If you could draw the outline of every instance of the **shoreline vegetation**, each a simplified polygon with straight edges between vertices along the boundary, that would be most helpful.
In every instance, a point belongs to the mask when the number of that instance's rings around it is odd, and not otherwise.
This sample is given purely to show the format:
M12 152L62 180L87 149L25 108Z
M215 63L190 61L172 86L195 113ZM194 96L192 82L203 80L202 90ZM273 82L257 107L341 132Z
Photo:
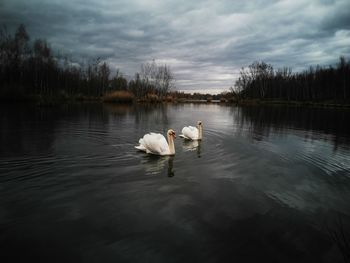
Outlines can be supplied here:
M155 61L143 63L140 67L140 72L135 73L134 78L128 79L117 69L113 75L108 63L99 58L79 61L53 52L49 44L45 40L37 39L31 42L25 27L22 23L17 29L14 35L8 33L6 27L0 28L0 102L33 102L39 105L52 105L63 103L89 101L109 103L159 103L163 102L184 103L225 103L241 105L284 105L350 108L350 60L340 57L339 62L334 66L323 67L315 66L301 72L293 73L291 68L274 69L272 65L262 62L255 62L245 68L241 69L240 74L234 85L228 91L217 94L187 93L175 91L175 79L170 67L165 64L159 64Z
M12 98L0 98L0 102L5 103L33 103L39 106L53 106L68 103L81 103L79 102L89 103L122 104L140 104L171 103L175 104L182 103L205 104L219 104L224 105L247 106L281 106L304 107L338 108L343 109L350 109L350 104L339 103L331 101L318 102L306 101L296 101L274 100L247 99L233 100L223 100L215 99L217 100L198 99L168 98L158 99L142 98L140 99L120 97L112 98L108 95L107 97L63 97L65 98L52 97L28 96L14 99Z

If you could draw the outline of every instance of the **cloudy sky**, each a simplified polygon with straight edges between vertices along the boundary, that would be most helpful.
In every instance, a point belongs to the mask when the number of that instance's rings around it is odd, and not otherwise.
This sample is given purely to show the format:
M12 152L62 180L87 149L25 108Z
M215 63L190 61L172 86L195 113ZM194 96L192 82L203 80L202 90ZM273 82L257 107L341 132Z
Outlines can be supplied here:
M55 50L68 54L74 58L86 58L99 57L108 61L113 69L119 68L126 76L133 76L140 68L141 63L153 60L170 65L176 78L177 89L181 90L217 93L233 85L240 68L258 60L268 62L276 68L284 66L292 67L295 72L314 64L327 65L335 63L341 54L350 59L350 0L287 0L283 1L265 0L254 1L234 0L198 1L184 0L16 0L0 0L0 25L6 25L9 31L13 30L21 23L25 24L29 33L32 38L46 38Z

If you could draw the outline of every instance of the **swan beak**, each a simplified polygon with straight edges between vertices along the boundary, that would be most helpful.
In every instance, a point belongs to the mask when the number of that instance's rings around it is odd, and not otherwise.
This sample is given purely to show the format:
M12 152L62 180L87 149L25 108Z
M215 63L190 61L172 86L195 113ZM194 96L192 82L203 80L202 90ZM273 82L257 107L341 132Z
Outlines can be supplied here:
M175 131L171 130L169 130L168 133L168 135L173 137L176 138L176 136Z

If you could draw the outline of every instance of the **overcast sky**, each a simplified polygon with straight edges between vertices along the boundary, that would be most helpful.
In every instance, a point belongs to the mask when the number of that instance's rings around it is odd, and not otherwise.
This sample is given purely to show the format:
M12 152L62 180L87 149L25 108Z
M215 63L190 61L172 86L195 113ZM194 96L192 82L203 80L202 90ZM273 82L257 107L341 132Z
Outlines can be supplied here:
M350 0L333 1L329 0L254 1L234 0L199 1L183 0L78 0L0 0L0 25L7 25L8 31L13 30L21 23L25 24L29 33L32 38L46 38L55 50L70 55L74 58L100 57L108 61L113 69L119 68L122 72L129 76L140 70L141 63L154 60L170 65L175 75L177 89L190 91L197 90L204 92L209 91L214 93L226 90L233 85L240 67L262 60L278 68L284 66L292 67L295 72L311 65L327 65L336 63L340 55L350 58Z

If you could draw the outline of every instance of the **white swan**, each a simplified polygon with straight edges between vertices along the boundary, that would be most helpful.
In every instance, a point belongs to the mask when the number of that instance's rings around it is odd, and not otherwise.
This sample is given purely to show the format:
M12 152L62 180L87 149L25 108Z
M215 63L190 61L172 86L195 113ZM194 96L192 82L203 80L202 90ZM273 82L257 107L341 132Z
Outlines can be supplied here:
M169 129L167 133L167 135L168 143L165 138L162 134L156 133L150 133L143 136L144 137L139 140L139 145L134 147L137 149L145 152L150 154L161 155L175 155L174 139L176 138L175 132L171 129Z
M178 135L181 137L190 140L200 140L202 139L202 135L203 131L202 122L200 121L197 122L197 127L189 126L183 128L182 130L182 134Z

